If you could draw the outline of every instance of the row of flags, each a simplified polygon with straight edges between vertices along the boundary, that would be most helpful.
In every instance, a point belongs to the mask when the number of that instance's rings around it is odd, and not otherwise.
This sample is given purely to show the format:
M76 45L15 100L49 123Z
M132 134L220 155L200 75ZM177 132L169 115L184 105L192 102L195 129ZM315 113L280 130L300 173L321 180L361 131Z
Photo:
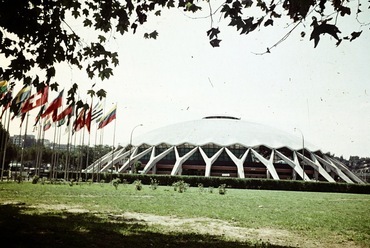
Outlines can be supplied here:
M38 114L36 115L34 127L43 120L43 127L44 131L48 130L52 125L53 122L58 127L59 127L65 124L70 127L72 117L76 116L72 126L72 134L86 127L89 133L90 132L92 120L98 123L98 129L102 129L116 118L117 104L103 116L103 107L101 102L97 103L93 108L91 103L89 109L81 108L78 110L74 104L70 104L61 111L60 110L63 106L63 98L64 90L62 90L54 100L48 103L49 93L49 86L45 85L32 95L30 86L25 86L12 98L13 86L15 85L9 85L7 81L3 80L0 80L0 107L2 107L1 119L5 111L9 108L13 115L12 119L19 116L21 119L21 126L27 113L36 108L40 107Z

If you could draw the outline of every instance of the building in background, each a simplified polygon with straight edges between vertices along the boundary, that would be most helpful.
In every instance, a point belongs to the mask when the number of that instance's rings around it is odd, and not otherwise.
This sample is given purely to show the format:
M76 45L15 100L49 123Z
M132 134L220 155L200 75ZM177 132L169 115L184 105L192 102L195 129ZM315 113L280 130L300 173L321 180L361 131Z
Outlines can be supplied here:
M34 146L36 142L35 135L26 135L26 139L24 140L25 136L23 135L15 135L10 137L12 144L17 145L15 146L23 147L23 142L24 142L24 146L25 148L29 147Z
M298 137L273 128L255 123L247 122L234 117L218 116L210 116L199 120L184 122L157 129L133 139L127 147L119 148L109 153L89 166L84 172L88 173L108 171L112 168L120 173L131 173L138 164L139 173L146 174L192 175L210 177L263 178L279 180L294 180L360 183L365 183L348 169L343 163L305 141L304 136Z

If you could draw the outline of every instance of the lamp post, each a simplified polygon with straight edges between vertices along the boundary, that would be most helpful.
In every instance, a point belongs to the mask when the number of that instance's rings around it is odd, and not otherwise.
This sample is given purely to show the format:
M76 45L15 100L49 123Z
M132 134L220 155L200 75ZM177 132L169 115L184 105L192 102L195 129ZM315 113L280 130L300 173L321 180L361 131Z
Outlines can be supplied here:
M131 173L133 173L133 167L129 164L131 163L131 159L132 143L132 139L133 133L136 128L140 126L143 126L143 124L140 124L136 126L132 129L130 137L130 145L129 143L130 148L129 159L128 165L131 166Z
M301 133L302 141L302 153L303 157L302 162L303 175L302 176L303 181L305 181L305 169L304 158L305 160L304 152L305 148L304 147L304 137L303 133L300 129L296 128L294 128L295 132L297 130Z

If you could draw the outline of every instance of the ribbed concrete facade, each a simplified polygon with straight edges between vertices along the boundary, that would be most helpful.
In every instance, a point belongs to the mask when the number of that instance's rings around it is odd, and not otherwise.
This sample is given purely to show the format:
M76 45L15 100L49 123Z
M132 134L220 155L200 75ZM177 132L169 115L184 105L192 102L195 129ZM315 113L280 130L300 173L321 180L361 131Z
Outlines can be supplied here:
M194 175L207 177L211 176L249 178L266 178L278 180L288 179L309 181L313 180L333 182L363 183L359 178L346 168L346 166L328 155L324 154L312 145L302 142L302 139L272 128L230 117L213 116L194 121L180 123L155 130L139 137L134 137L132 146L121 148L104 156L86 169L86 173L106 172L114 165L115 170L120 173L130 173L131 168L138 160L142 165L138 173L149 174Z

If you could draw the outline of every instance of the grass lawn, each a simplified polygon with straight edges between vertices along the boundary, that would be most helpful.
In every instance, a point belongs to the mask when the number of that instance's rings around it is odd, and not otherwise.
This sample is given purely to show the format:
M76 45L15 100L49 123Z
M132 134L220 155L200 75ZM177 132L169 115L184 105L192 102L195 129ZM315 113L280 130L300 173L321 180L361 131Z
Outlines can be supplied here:
M142 191L136 191L133 185L119 185L117 191L111 184L86 184L70 186L66 184L61 185L21 183L0 183L0 228L2 237L11 240L12 247L187 247L352 247L370 247L370 195L305 192L229 189L225 195L220 195L215 188L211 194L208 189L190 188L184 193L179 193L171 187L160 186L155 190L150 189L148 185L144 185Z

